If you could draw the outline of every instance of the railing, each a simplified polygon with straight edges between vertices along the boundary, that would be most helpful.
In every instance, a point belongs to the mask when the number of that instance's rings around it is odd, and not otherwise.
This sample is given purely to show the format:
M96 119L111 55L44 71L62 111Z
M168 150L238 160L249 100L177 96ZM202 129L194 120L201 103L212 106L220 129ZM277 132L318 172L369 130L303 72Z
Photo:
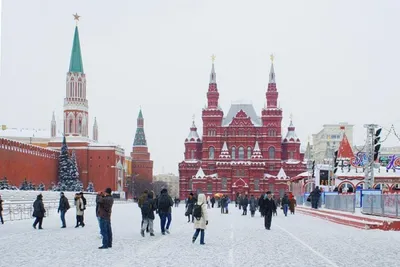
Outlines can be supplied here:
M348 195L325 195L325 208L328 209L336 210L341 211L350 212L354 213L356 205L355 196L354 194L350 194Z
M29 201L13 201L11 202L3 202L3 211L2 213L4 221L11 221L18 220L31 219L33 212L33 202ZM46 216L50 215L57 212L59 204L59 200L52 200L50 201L43 201L44 206L46 211ZM129 203L126 200L114 199L114 204L120 204ZM88 207L96 205L95 200L87 200L87 205ZM69 200L71 208L75 206L74 201Z
M400 196L397 194L383 194L385 195L377 194L362 194L362 206L361 211L362 213L387 217L400 218Z

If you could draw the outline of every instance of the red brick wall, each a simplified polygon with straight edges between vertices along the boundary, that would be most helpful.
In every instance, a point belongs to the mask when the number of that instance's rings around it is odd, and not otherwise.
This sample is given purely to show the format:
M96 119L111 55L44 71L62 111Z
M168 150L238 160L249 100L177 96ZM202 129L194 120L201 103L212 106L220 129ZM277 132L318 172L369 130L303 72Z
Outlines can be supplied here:
M14 185L19 187L22 182L25 178L37 185L43 182L48 189L52 182L56 182L57 180L58 162L59 152L15 141L0 138L0 178L7 177L10 184Z

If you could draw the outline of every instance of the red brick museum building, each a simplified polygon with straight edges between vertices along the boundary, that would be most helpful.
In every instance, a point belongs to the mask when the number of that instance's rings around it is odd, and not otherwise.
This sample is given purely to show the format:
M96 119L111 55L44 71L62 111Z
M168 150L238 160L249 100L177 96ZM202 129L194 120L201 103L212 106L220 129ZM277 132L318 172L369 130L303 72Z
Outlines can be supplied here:
M261 110L261 117L257 113L252 104L242 103L233 103L226 116L219 106L219 94L217 86L216 74L213 62L211 71L207 97L208 102L206 107L202 110L203 136L199 137L194 121L190 129L190 133L185 141L185 147L184 160L179 163L180 198L184 200L190 192L203 192L209 195L219 193L225 194L232 198L238 193L259 195L269 190L280 196L289 189L289 178L297 175L305 170L305 165L303 161L304 154L300 152L300 141L295 132L295 128L291 120L284 139L282 136L282 110L278 105L278 92L276 84L274 66L272 61L270 71L268 88L266 94L266 107Z

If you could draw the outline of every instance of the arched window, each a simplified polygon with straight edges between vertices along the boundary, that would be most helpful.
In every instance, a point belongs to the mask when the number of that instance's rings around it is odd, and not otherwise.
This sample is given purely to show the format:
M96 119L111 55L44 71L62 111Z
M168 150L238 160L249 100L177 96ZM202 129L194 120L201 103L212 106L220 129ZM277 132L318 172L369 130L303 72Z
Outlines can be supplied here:
M232 147L231 154L231 158L234 159L236 158L236 148L234 147Z
M252 149L253 148L249 147L247 149L247 158L250 159L251 159L252 153Z
M196 151L192 150L191 151L191 159L194 159L194 155L195 153L194 152Z
M81 134L82 134L82 122L81 118L79 118L78 123L78 133Z
M243 147L239 147L238 152L239 160L243 160L245 155L244 150L244 148Z
M293 151L289 151L289 159L294 159L294 155Z
M274 147L270 147L268 153L269 151L269 159L275 159L275 148Z
M214 155L215 151L214 147L210 147L209 150L209 159L214 159Z
M70 119L69 122L69 129L68 127L69 131L67 132L72 133L73 131L73 119Z

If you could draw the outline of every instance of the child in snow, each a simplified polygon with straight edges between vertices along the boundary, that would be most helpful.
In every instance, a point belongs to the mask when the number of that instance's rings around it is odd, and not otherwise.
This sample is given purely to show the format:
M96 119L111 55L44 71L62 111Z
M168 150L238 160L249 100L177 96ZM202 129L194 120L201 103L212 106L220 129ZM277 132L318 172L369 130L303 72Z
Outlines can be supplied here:
M200 243L201 245L205 245L204 239L206 226L208 225L208 218L206 202L206 196L202 193L198 195L198 199L197 202L194 207L193 212L193 216L195 217L194 226L196 230L194 234L192 240L193 244L196 240L200 232Z

